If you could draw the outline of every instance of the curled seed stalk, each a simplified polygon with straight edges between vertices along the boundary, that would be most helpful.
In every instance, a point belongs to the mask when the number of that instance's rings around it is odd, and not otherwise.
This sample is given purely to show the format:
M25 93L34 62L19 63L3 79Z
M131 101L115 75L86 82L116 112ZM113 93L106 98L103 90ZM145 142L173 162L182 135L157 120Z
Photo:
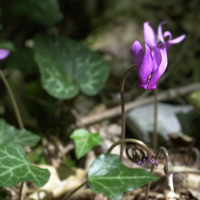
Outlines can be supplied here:
M127 138L125 139L123 139L117 142L116 142L113 144L112 145L107 151L107 153L111 153L111 152L116 146L120 144L120 145L126 143L126 142L136 144L136 145L141 147L142 149L146 151L147 155L147 162L148 162L151 156L151 153L147 145L141 141L139 140ZM131 147L129 146L130 147L126 150L126 154L129 159L134 162L135 162L132 157L132 156L129 155L128 150Z
M125 137L125 108L124 103L125 105L124 98L124 84L127 76L136 66L137 65L132 65L125 73L122 78L120 85L120 89L121 105L121 116L122 124L121 139L122 141ZM122 160L124 145L123 141L122 143L119 144L121 144L120 153L120 159Z
M160 155L161 152L163 151L165 155L167 163L168 162L170 162L169 155L165 147L160 147L155 157L155 160L157 160ZM145 200L148 200L149 192L151 186L151 182L149 183L148 183L145 194ZM151 173L153 173L154 167L154 163L151 168Z

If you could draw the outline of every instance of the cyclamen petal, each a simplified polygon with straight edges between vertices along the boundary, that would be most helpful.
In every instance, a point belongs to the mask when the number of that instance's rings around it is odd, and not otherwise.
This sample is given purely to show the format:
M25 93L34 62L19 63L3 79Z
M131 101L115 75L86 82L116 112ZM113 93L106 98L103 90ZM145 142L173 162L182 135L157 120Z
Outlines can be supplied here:
M0 49L0 60L5 59L10 53L10 51L5 49Z
M161 22L158 27L158 39L163 43L165 43L162 31L162 25L166 23L167 22Z
M156 89L156 85L159 79L165 71L167 67L168 61L167 56L167 52L166 47L162 48L159 48L162 58L162 60L159 66L158 66L156 71L155 71L151 74L151 78L149 82L148 89L150 90L154 90Z
M156 71L157 69L160 65L162 60L162 56L160 50L160 49L155 46L151 52L152 57L153 61L153 65L152 72Z
M168 41L169 46L170 45L179 43L183 40L185 39L186 35L184 34L172 40Z
M154 31L150 25L149 26L149 22L145 22L143 26L143 31L145 43L146 44L151 48L152 48L157 45L156 35Z
M139 41L135 41L133 44L131 49L130 52L133 58L133 59L135 62L137 66L142 62L144 56L144 52L142 46Z
M142 61L139 65L136 65L137 69L138 79L137 86L141 88L146 89L148 88L149 78L150 75L152 71L153 64L151 54L150 48L146 45L145 44L146 51Z

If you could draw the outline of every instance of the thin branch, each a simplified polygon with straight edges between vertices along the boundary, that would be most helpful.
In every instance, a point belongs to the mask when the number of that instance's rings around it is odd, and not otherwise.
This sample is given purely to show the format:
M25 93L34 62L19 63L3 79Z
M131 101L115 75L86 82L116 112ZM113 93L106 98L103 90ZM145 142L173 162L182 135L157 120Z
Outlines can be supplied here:
M158 101L161 101L174 99L178 96L186 95L187 94L200 89L200 83L196 83L188 85L167 90L166 91L159 94L158 97ZM82 118L81 121L82 124L87 125L95 123L103 120L109 118L115 117L121 115L121 106L117 106L104 112L96 115L87 116ZM125 104L125 112L126 112L132 109L140 106L143 105L151 103L154 101L154 97L153 95L143 99L141 99L130 102Z

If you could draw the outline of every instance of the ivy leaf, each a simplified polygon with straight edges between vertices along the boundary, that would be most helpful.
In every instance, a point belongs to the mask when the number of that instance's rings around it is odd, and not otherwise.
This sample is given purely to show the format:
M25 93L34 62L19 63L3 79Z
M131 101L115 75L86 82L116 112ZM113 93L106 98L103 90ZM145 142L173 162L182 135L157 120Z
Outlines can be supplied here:
M109 74L109 68L108 63L104 61L100 55L90 50L79 42L60 36L39 35L35 37L34 41L35 59L39 67L41 75L43 87L49 94L56 98L61 99L68 99L72 98L76 96L80 90L87 95L95 95L101 90L103 86L106 81Z
M23 129L24 130L19 130L5 122L5 120L4 119L0 119L0 144L8 142L12 142L20 144L23 146L30 146L32 147L36 145L40 139L40 137L38 135L34 134L27 130Z
M48 180L50 175L49 171L48 170L39 168L31 165L27 159L26 156L24 149L20 144L13 143L9 142L10 143L6 143L0 144L0 186L5 187L10 187L15 185L21 182L27 181L31 181L37 185L39 187L43 186Z
M85 129L79 128L81 129L77 129L71 134L70 138L74 140L75 144L75 152L78 159L79 159L88 153L94 146L101 145L102 141L102 139L100 135L98 134L93 134L89 132Z
M143 169L133 169L129 168L122 164L120 160L118 155L114 155L106 153L101 155L95 159L90 168L88 174L88 183L92 188L94 193L103 193L109 198L113 200L120 200L122 197L123 193L127 191L131 191L144 185L149 182L157 180L159 178Z

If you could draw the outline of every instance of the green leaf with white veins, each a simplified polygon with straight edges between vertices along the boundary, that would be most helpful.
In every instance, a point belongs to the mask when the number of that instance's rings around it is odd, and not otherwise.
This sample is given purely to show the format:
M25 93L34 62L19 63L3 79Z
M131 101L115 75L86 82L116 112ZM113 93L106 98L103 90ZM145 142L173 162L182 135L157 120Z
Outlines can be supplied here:
M88 153L94 146L101 145L102 143L102 139L100 135L98 134L94 134L89 132L85 129L79 128L81 129L77 129L71 134L70 138L74 140L75 144L75 150L77 158L79 159Z
M148 183L149 182L157 180L159 178L143 169L133 169L129 168L122 164L120 160L118 155L114 155L106 153L107 154L102 154L98 157L95 160L92 164L89 170L88 175L88 183L92 188L94 193L103 193L109 198L113 200L121 200L123 193L127 191L131 191L144 185Z
M30 146L32 147L36 145L40 139L40 137L38 135L34 134L29 131L24 129L22 130L17 129L14 127L5 122L5 120L4 119L0 119L0 144L8 142L12 142L20 144L23 146Z
M7 143L0 144L0 186L5 187L10 187L15 185L21 182L27 181L31 181L37 185L37 186L41 187L48 181L50 174L48 170L39 168L40 167L33 166L30 164L26 157L26 155L24 149L21 145L14 143L9 143L11 142Z
M90 50L79 42L71 39L59 36L37 35L34 40L35 59L39 67L41 75L43 87L49 94L56 98L61 99L69 99L74 97L81 91L87 95L96 95L103 87L108 77L109 73L109 67L107 63L103 59L100 55Z

